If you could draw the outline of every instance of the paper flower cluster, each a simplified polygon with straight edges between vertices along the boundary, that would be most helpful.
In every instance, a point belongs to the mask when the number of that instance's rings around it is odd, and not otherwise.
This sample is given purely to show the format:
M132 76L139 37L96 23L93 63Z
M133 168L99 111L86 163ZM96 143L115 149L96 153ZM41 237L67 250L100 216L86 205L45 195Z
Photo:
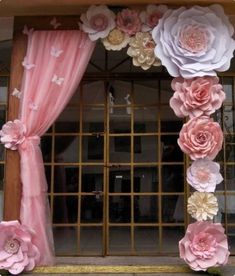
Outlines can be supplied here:
M127 54L133 58L133 65L138 66L145 70L149 69L152 66L160 66L161 64L160 60L155 56L154 51L156 44L152 39L151 30L158 24L160 19L167 10L167 6L163 5L148 5L145 11L140 12L126 8L117 13L116 15L104 5L97 6L93 5L80 17L82 24L80 24L83 31L87 33L91 40L94 41L100 38L106 50L118 51L129 45Z
M37 247L34 243L34 235L32 231L25 226L20 224L18 221L2 221L0 224L0 268L7 270L12 274L19 274L24 270L29 271L33 269L38 262L40 257L39 251Z

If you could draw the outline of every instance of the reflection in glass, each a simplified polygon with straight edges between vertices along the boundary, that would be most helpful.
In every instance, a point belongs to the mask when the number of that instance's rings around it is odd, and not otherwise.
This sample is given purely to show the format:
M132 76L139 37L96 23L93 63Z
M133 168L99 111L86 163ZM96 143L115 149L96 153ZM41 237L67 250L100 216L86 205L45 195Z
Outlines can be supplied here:
M0 161L4 161L5 157L5 148L3 144L0 144Z
M119 163L125 163L130 162L131 154L131 139L130 137L122 136L117 136L115 137L109 137L110 141L110 145L109 152L110 156L109 156L111 164L112 162Z
M158 220L158 197L156 196L135 196L134 199L134 218L135 222L142 223L156 223Z
M172 109L168 106L162 106L161 109L161 132L176 132L178 133L181 129L183 125L183 120L180 119L176 117L176 116Z
M235 125L234 124L235 118L234 107L231 105L227 106L224 106L223 111L223 128L224 132L225 132L229 133L227 134L234 133L235 128L234 130ZM230 138L228 134L227 138L229 139L226 140L230 140L229 138Z
M51 166L47 165L44 166L45 170L45 172L48 188L48 192L51 192Z
M112 193L127 193L131 192L131 173L130 168L129 166L125 166L117 167L114 166L109 169L109 192Z
M109 247L110 253L119 252L130 252L131 248L131 234L130 227L110 227L109 230Z
M129 223L131 220L131 197L129 196L110 196L109 199L109 221L115 223Z
M165 103L169 104L169 101L173 94L174 93L171 87L171 79L162 79L160 83L160 87L161 91L160 96L161 100L160 98L161 103Z
M235 252L235 246L234 248L235 242L235 226L228 226L227 229L227 234L226 232L228 239L228 244L231 245L229 249L232 256L232 253L234 256ZM235 221L234 218L233 220Z
M85 162L103 162L104 154L104 137L103 135L95 134L96 135L88 136L83 136L82 139L82 161Z
M85 255L100 254L102 253L102 228L100 227L81 227L80 238L80 250L81 254Z
M153 105L154 104L158 104L158 79L157 81L153 80L149 80L147 81L135 81L134 86L134 100L135 104L147 105L149 104Z
M235 191L235 166L233 165L226 165L226 189L229 191ZM217 187L218 187L217 185L216 189L217 191Z
M158 230L156 227L152 227L148 226L149 227L135 227L135 249L136 251L149 252L157 252L158 250Z
M1 106L0 104L0 127L1 129L4 124L5 124L6 120L6 107L5 106Z
M103 166L83 166L82 169L82 192L88 192L99 191L103 191Z
M157 162L158 158L157 145L157 141L158 137L156 136L135 136L134 139L134 162Z
M94 133L94 134L98 133L103 133L104 131L104 108L102 107L96 106L93 106L89 107L84 107L83 112L83 129L82 129L84 133Z
M78 166L69 166L59 165L55 165L54 168L54 192L59 193L76 193L78 190L78 186L79 170Z
M157 175L158 171L158 167L157 166L151 167L136 167L138 166L134 167L134 191L135 193L150 192L157 192L158 190L158 179Z
M68 105L66 108L60 115L57 119L55 123L55 132L60 133L75 133L79 132L79 119L80 115L79 106L73 105Z
M50 136L43 136L41 139L41 144L40 144L43 157L44 162L51 162L52 160L52 137Z
M53 232L55 247L55 251L56 255L65 255L69 254L70 255L77 254L77 228L75 227L53 227Z
M162 221L166 223L183 222L184 220L184 208L185 210L184 203L184 196L182 195L173 195L175 196L170 195L168 196L162 196Z
M71 163L78 162L79 160L79 137L77 136L56 136L55 139L55 162L62 163L66 162Z
M92 82L86 82L82 87L83 96L82 98L83 104L104 104L105 100L105 83L102 81L96 81ZM99 58L100 56L100 51L99 53ZM96 47L97 49L97 46Z
M177 142L178 136L176 135L162 135L161 138L162 157L162 162L183 162L183 153L180 149Z
M173 252L178 254L178 242L183 238L185 234L185 230L183 226L175 226L173 227L163 227L163 231L162 236L163 234L162 241L162 251L165 252Z
M77 222L78 212L78 197L76 196L54 196L53 216L53 222L56 223L75 223Z
M8 81L9 77L7 77L1 76L0 79L0 101L1 103L5 103L7 102L8 88Z
M184 176L183 165L166 165L162 166L162 191L165 192L183 192L184 188Z
M225 92L226 96L226 102L232 102L233 100L233 78L231 77L223 77L222 83L224 92Z
M110 115L109 121L110 133L130 133L131 131L131 107L128 107L128 106L124 108L113 108L113 113L111 114Z
M158 109L154 107L136 107L134 111L134 132L137 133L150 133L157 132L158 130L158 120L157 122L158 116Z
M94 195L90 195L84 196L81 197L81 222L84 223L101 223L103 218L103 197L102 193L99 195L98 195L94 193Z

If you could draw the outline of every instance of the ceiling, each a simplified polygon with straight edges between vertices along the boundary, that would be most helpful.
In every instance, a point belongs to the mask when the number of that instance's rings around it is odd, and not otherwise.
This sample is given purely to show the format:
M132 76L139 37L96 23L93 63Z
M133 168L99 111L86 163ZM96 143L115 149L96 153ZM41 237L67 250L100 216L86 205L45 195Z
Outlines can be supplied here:
M215 3L219 3L224 6L227 13L231 14L235 14L235 1L233 0L174 0L110 0L58 0L20 0L0 0L0 16L32 15L45 15L78 14L84 11L89 5L96 4L103 4L119 6L127 6L153 4L165 4L177 6L182 5L192 5L196 4L201 5L209 5Z

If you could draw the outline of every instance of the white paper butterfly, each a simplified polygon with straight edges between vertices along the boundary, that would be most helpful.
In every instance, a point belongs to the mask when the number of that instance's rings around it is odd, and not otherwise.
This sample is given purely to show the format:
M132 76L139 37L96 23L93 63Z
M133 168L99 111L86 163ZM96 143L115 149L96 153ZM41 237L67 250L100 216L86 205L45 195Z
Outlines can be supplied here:
M22 34L28 35L33 33L34 29L33 28L29 29L28 29L27 25L24 25L24 28L22 32L24 33Z
M55 17L50 21L50 25L52 25L54 29L57 29L60 25L61 27L61 23L59 21L58 23L56 17Z
M60 85L64 82L64 78L62 77L58 77L55 73L51 81L54 83L58 84L56 85Z
M23 66L28 70L29 70L35 67L35 64L32 64L28 63L27 58L24 58L23 62L22 63Z
M29 101L29 108L34 111L37 111L38 109L38 105L37 105L31 101L30 103Z
M21 98L21 94L23 94L16 88L15 87L12 93L12 96L14 96L18 98L19 100Z
M63 52L63 50L58 49L53 46L52 45L51 50L50 52L51 56L57 57L56 58L60 56Z

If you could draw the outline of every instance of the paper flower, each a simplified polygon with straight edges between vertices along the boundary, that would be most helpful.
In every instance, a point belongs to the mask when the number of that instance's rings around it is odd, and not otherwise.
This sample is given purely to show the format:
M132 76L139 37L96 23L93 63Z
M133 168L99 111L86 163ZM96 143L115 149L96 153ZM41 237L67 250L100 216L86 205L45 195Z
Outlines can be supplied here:
M154 50L155 44L150 34L145 32L146 33L139 32L137 33L136 33L135 37L132 37L129 43L130 48L129 46L127 53L127 54L133 58L133 65L138 66L145 70L149 69L152 66L160 66L161 64L160 60L156 58L154 54Z
M233 52L235 48L235 42L232 37L234 31L233 26L229 23L228 18L224 13L222 6L216 4L206 7L194 6L188 9L184 7L182 7L176 10L167 10L159 21L158 25L152 31L153 38L157 45L155 49L155 54L166 68L171 76L176 77L181 76L185 78L190 78L208 75L209 76L216 76L216 71L220 71L220 72L228 70L230 66L230 61L233 56Z
M133 10L127 9L123 9L122 11L117 14L116 21L117 28L131 36L135 34L141 30L141 21L138 12Z
M107 37L102 40L103 44L106 49L107 50L111 50L115 51L120 50L123 48L125 48L128 44L130 40L130 38L127 34L116 28L112 30Z
M190 79L185 79L180 77L173 79L172 84L172 88L175 92L173 96L170 100L170 105L173 110L178 117L182 117L189 116L190 118L197 117L204 115L208 116L215 112L216 110L220 108L222 104L225 99L225 94L223 88L221 84L219 84L219 79L216 77L201 77Z
M0 132L0 139L1 143L3 143L5 147L12 150L15 150L19 147L18 146L22 144L25 140L26 127L25 126L20 120L17 119L13 121L8 121L7 123L3 125L2 129Z
M224 233L224 229L220 223L213 223L209 221L203 221L201 222L196 222L189 225L188 226L186 233L183 239L179 243L180 256L193 270L198 271L205 271L211 267L215 267L226 264L230 253L228 250L228 243L226 235Z
M190 119L187 123L183 125L183 127L180 132L179 136L178 143L181 149L185 154L189 155L192 160L202 159L203 158L207 158L213 160L221 149L223 142L223 133L220 126L217 122L213 122L213 119L209 118L203 115L202 117Z
M217 199L214 195L213 193L201 192L194 192L188 199L187 211L192 217L198 221L200 221L210 219L212 220L215 215L217 214L218 210L218 203Z
M110 10L109 10L107 6L103 5L97 6L94 5L90 6L86 13L82 14L80 18L83 23L81 26L82 30L86 33L88 33L89 38L93 41L94 41L100 38L104 38L108 36L109 32L115 27L115 14Z
M216 185L220 184L223 180L223 178L221 174L220 173L220 165L217 163L210 160L204 159L198 159L200 160L195 160L192 164L187 170L187 182L195 189L200 192L214 192L216 187Z
M0 223L0 268L8 270L12 274L19 274L24 270L29 271L33 269L39 260L40 254L38 248L34 245L33 240L33 232L29 230L26 226L21 225L18 221L4 221Z
M140 17L143 24L142 27L142 32L148 32L150 31L158 24L159 20L163 15L166 11L168 9L166 5L148 5L146 9L146 11L142 11L140 14Z

